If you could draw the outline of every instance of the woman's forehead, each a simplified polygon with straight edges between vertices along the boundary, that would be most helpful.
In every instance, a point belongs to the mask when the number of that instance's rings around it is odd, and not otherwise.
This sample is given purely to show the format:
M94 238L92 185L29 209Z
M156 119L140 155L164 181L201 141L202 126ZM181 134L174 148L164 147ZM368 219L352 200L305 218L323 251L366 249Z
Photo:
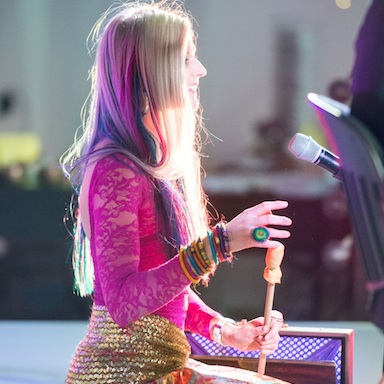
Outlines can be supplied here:
M195 43L192 38L189 38L187 45L187 51L190 53L195 53L196 51L196 47Z

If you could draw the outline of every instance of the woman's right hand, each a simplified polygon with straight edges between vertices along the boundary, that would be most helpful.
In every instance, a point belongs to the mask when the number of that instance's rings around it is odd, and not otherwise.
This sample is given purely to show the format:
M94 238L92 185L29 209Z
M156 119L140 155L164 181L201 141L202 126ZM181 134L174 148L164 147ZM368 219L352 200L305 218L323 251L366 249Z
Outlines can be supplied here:
M266 201L245 210L232 220L226 224L229 240L229 247L232 253L245 249L254 247L263 248L275 248L279 246L281 242L271 239L281 239L288 238L291 233L287 230L277 229L269 226L289 226L293 223L289 217L274 214L273 211L283 209L288 206L288 201ZM252 235L253 230L258 227L265 227L269 233L269 237L263 242L257 242Z
M259 317L250 321L243 320L235 325L226 322L222 327L221 331L222 343L236 348L241 351L247 351L260 350L262 353L269 354L273 353L278 346L280 338L279 332L283 325L284 321L281 312L272 309L270 326L265 326L263 317Z

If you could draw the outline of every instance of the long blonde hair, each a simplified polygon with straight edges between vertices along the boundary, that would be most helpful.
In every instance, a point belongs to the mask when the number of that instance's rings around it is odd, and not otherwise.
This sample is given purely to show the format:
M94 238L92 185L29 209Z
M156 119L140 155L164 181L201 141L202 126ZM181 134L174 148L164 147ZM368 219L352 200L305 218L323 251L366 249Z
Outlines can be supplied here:
M194 37L191 18L176 1L161 1L148 3L136 2L124 4L108 9L95 25L90 35L96 48L96 58L90 73L92 84L91 92L83 110L83 119L82 132L61 159L63 169L77 191L81 185L82 179L87 165L105 155L118 152L125 154L155 180L161 180L174 187L170 189L165 188L162 198L172 205L179 206L180 224L187 232L186 241L205 232L208 224L208 217L206 209L206 199L201 187L201 171L200 156L201 144L200 133L202 128L201 107L195 112L190 104L186 89L183 85L185 81L185 56L189 40ZM147 102L155 131L151 131L143 124L143 100ZM96 145L106 138L110 144L101 150L96 150Z

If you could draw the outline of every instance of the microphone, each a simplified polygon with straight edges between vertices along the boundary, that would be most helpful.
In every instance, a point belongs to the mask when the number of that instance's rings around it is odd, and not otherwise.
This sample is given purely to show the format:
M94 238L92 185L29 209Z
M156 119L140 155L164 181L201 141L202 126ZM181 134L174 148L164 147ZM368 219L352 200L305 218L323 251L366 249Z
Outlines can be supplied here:
M288 148L297 158L314 163L320 166L333 174L334 177L341 181L341 177L338 173L340 169L340 164L339 162L340 158L331 152L324 148L309 136L307 136L301 133L296 133L292 138L288 146Z

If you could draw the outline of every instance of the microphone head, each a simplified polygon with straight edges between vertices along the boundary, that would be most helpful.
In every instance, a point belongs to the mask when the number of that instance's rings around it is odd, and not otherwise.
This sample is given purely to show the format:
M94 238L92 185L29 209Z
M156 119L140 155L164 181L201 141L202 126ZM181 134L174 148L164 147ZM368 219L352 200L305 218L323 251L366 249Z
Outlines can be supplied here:
M314 163L317 161L322 151L322 147L314 140L309 136L307 136L301 133L296 133L292 138L288 146L288 148L297 158Z

